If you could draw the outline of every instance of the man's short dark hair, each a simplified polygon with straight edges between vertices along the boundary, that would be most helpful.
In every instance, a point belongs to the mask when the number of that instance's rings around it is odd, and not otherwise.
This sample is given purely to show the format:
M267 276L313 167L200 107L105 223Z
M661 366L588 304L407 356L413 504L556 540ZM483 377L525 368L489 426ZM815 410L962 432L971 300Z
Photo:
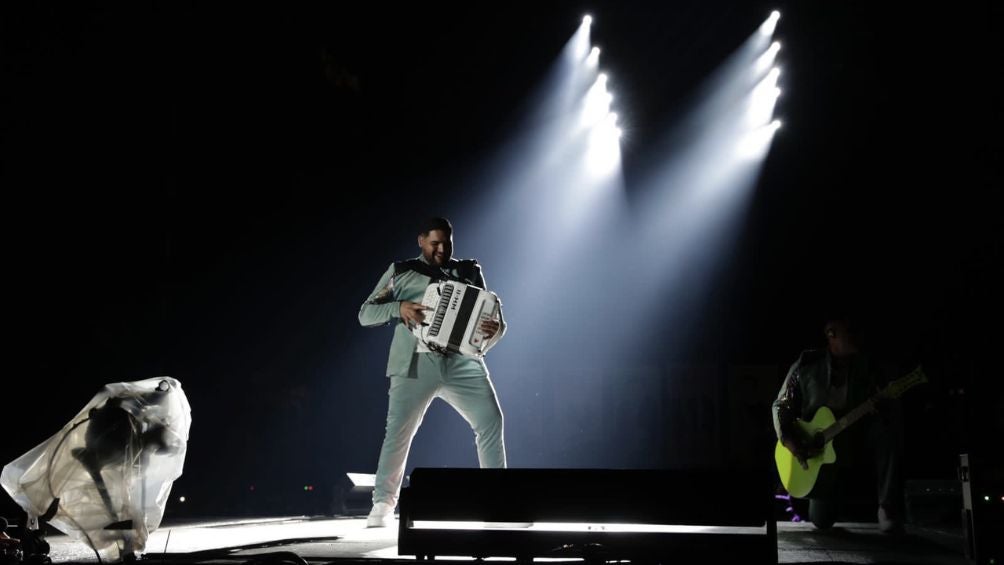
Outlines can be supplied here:
M444 232L447 237L452 236L453 228L451 222L447 219L443 217L435 217L424 220L419 227L419 234L426 237L432 230L440 230Z

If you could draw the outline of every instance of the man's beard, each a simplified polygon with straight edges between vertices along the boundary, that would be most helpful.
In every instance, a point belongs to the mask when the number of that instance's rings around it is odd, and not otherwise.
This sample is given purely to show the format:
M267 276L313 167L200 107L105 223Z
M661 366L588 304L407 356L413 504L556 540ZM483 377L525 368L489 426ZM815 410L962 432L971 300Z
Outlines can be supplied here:
M436 254L432 253L427 255L423 254L427 262L432 265L437 266L445 266L449 259L444 253L441 258L437 258Z

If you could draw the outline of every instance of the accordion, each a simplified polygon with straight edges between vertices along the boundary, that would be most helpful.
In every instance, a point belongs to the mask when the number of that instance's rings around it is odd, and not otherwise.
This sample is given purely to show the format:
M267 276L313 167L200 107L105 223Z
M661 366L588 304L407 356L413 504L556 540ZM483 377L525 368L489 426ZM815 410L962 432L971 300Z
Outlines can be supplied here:
M418 340L418 352L433 351L445 354L453 353L480 359L500 338L500 332L488 339L480 328L482 322L488 320L497 320L500 315L500 301L494 293L464 283L453 281L432 282L427 288L421 303L432 311L426 313L425 322L411 330Z

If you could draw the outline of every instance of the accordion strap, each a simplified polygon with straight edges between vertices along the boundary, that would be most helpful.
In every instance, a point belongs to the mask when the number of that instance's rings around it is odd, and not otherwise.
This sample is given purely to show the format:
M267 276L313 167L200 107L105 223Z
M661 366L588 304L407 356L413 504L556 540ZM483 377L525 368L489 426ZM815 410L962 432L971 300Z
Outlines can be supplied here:
M451 262L450 267L456 266L459 278L451 277L446 271L434 267L418 259L412 259L408 260L394 262L395 277L409 271L414 271L420 274L427 276L434 281L449 280L455 280L466 284L475 285L474 276L477 264L476 260L463 260Z

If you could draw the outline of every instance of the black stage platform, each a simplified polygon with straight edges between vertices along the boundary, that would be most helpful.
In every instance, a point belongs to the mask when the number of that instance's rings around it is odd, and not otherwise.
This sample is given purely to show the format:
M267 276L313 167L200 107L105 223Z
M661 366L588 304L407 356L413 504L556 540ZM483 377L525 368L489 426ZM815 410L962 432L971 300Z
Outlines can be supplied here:
M283 517L276 518L217 520L165 524L151 536L142 562L156 563L167 562L201 563L246 562L277 552L291 552L311 563L338 562L371 562L414 561L414 556L398 556L396 522L389 528L366 528L364 517ZM967 563L963 556L961 532L907 526L905 534L893 536L882 534L874 523L838 523L837 527L825 533L817 531L808 523L778 523L778 557L780 563L857 563L962 565ZM96 558L89 548L64 536L50 536L51 556L54 563L96 563ZM735 564L752 563L744 555L735 555ZM470 558L436 558L443 561L472 562ZM707 535L715 535L722 528L705 528ZM537 559L537 561L582 561L566 559ZM539 525L521 526L529 531L540 529ZM514 561L490 558L485 561Z

